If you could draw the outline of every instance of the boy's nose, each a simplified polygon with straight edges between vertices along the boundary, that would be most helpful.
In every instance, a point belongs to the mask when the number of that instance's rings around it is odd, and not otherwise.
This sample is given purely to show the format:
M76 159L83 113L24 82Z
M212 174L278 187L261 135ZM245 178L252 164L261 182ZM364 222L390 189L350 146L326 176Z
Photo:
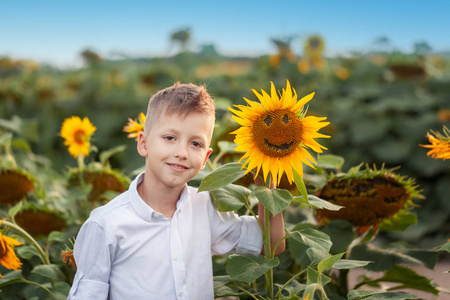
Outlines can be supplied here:
M176 158L183 159L187 159L188 157L187 147L183 146L179 146L174 153L174 157Z

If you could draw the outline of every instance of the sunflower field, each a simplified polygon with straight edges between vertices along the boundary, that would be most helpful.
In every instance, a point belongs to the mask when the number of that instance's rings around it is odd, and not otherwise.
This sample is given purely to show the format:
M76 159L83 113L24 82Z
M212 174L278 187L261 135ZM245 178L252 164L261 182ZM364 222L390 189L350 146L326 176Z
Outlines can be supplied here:
M104 59L92 50L82 51L83 67L61 69L6 57L0 59L0 299L66 299L76 270L72 250L78 231L92 209L106 203L125 190L136 175L143 171L144 159L137 154L135 137L142 128L149 97L176 82L204 84L216 102L216 123L212 144L213 152L205 168L189 184L210 192L217 210L252 215L259 201L266 206L268 214L284 213L287 250L278 257L267 251L265 256L253 257L234 255L213 257L215 296L222 299L419 299L449 299L450 288L426 275L423 270L433 270L450 259L450 113L450 57L417 48L415 52L375 51L339 57L324 57L325 43L319 36L312 36L305 41L303 53L294 53L286 42L277 41L278 53L257 57L224 57L208 46L196 53L184 50L173 56L115 60ZM265 179L272 178L274 186L255 186L254 169ZM450 282L450 273L441 274Z

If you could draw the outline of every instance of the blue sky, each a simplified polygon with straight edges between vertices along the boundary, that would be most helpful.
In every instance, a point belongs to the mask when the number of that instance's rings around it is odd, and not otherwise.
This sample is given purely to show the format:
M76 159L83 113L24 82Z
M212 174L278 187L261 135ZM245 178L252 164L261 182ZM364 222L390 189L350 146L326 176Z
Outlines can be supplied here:
M2 1L0 8L2 12L0 20L0 56L9 56L16 59L29 59L61 65L74 65L80 62L79 53L88 47L104 56L117 52L136 57L174 54L175 49L169 52L169 37L172 32L189 27L192 35L191 49L196 50L201 44L214 44L220 53L228 55L259 55L276 53L276 47L269 39L296 36L290 45L296 54L302 54L302 41L312 34L319 34L326 40L326 54L331 55L353 51L363 52L372 49L374 40L381 36L387 36L395 48L407 52L411 51L415 42L426 41L435 51L449 51L450 5L447 0L391 0L327 1L323 0L249 1L242 0L216 1L172 1L132 0L127 1L103 0L79 1L49 0L18 0L14 1Z

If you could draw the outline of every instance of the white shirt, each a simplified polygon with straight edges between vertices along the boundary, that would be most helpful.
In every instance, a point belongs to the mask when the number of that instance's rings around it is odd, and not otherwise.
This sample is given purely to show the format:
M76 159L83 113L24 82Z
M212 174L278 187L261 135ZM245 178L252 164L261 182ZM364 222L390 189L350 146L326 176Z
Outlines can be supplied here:
M181 300L190 299L194 300L213 299L212 254L222 255L232 251L241 254L259 255L262 247L262 236L260 228L255 218L248 216L237 216L234 212L224 213L217 212L211 200L208 192L197 193L197 189L185 186L177 203L177 208L172 218L167 218L155 211L142 200L137 191L137 186L143 181L144 173L140 173L131 184L128 190L105 205L93 210L90 216L81 228L74 245L74 256L78 267L68 299L89 300L98 300L102 299L119 300L160 299L164 300L177 299Z

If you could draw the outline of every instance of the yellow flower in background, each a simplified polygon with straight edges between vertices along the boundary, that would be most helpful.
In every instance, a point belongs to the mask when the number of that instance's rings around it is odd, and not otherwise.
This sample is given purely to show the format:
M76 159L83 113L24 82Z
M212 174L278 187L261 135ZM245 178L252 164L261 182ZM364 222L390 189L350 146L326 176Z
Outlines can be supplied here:
M427 155L433 158L438 159L444 159L442 160L450 159L450 131L445 125L443 129L444 135L438 132L430 131L434 134L427 133L427 137L431 145L419 145L425 148L430 148L431 150L427 152Z
M334 72L337 77L342 80L344 80L348 79L349 75L349 71L345 68L341 66L337 66L336 68L335 66Z
M136 141L140 132L144 130L144 126L146 118L146 116L141 112L139 116L139 121L134 120L130 118L129 117L127 125L123 127L123 131L130 133L126 136L129 138L135 138Z
M300 176L304 176L302 162L314 168L315 161L306 148L321 153L325 148L316 142L314 138L328 138L329 136L318 133L321 128L327 126L330 122L323 122L327 117L305 116L306 112L304 105L313 98L314 92L297 101L297 94L291 87L288 80L280 99L273 83L271 83L271 96L263 90L261 94L254 90L253 91L260 101L260 103L243 98L251 106L239 105L234 105L238 109L228 108L234 113L233 118L241 127L230 134L236 134L234 142L239 146L234 150L246 152L239 161L246 160L243 167L247 166L246 174L257 167L257 175L262 167L265 181L270 172L275 183L279 184L282 174L285 172L290 183L294 181L294 169Z
M310 64L308 60L303 58L303 59L300 60L297 65L300 72L304 74L308 74L310 72L311 68Z
M322 57L323 52L325 47L325 43L323 39L319 36L309 36L307 40L304 47L305 53L309 59L316 59Z
M65 139L64 145L69 146L68 150L71 155L76 158L80 155L84 157L89 155L90 143L90 139L91 135L95 132L96 128L89 120L86 116L82 121L78 116L73 116L64 120L60 132L61 137Z
M18 271L18 270L22 265L22 264L16 255L14 251L14 246L17 246L23 244L12 238L8 237L4 235L0 232L0 262L5 268ZM4 220L4 219L0 221L0 225ZM2 277L1 273L0 277Z

